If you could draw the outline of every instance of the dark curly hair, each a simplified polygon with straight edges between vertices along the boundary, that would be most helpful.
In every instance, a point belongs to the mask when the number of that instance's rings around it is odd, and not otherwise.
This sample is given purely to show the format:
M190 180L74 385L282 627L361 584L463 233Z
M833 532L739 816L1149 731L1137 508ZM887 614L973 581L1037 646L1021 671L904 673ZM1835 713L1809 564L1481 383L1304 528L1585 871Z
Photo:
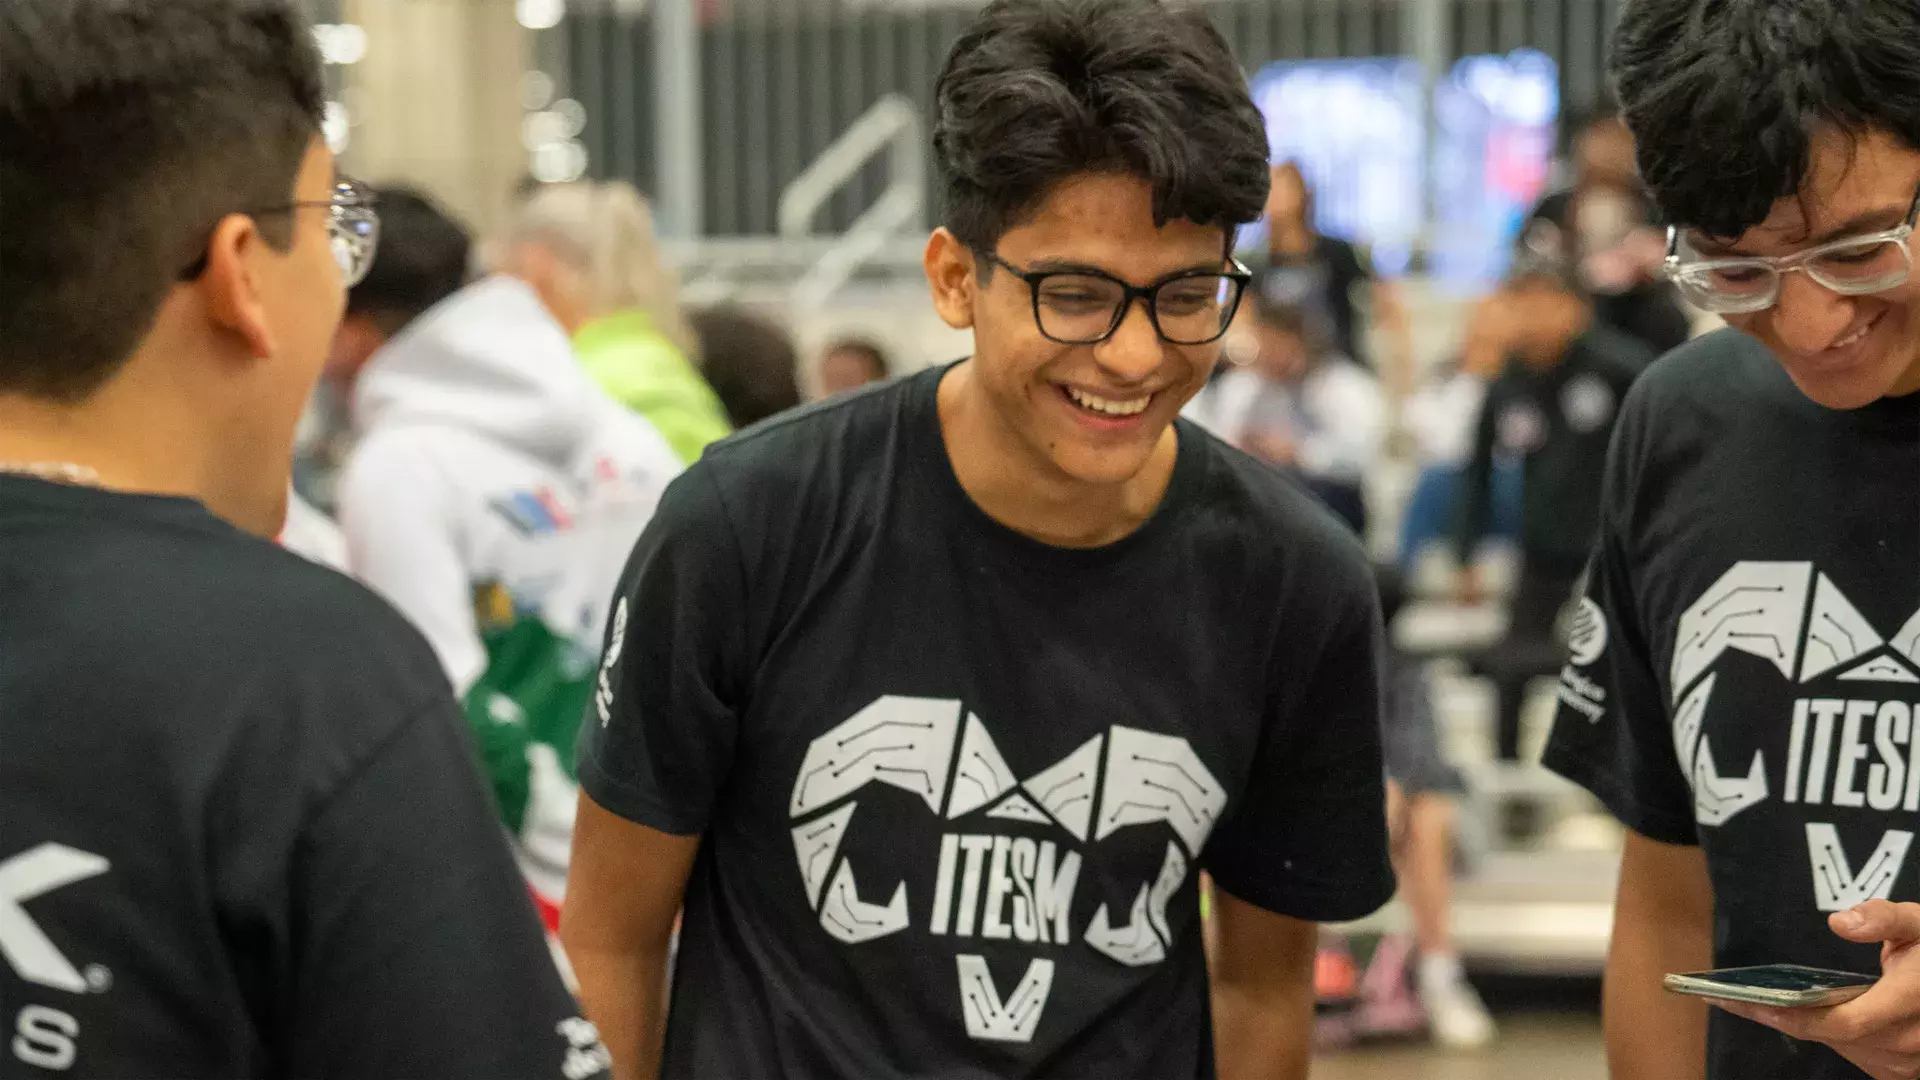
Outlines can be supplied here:
M1630 0L1613 36L1611 71L1623 115L1636 138L1639 169L1652 195L1669 222L1732 238L1765 220L1775 200L1798 193L1809 170L1812 136L1823 125L1857 135L1877 128L1920 150L1920 3L1915 0Z
M1261 214L1268 190L1268 145L1263 119L1249 97L1245 79L1226 42L1198 7L1152 0L995 0L956 42L937 85L934 147L943 180L945 224L963 244L988 251L1040 203L1057 184L1078 174L1108 170L1137 176L1152 185L1156 223L1179 219L1226 228L1228 234Z

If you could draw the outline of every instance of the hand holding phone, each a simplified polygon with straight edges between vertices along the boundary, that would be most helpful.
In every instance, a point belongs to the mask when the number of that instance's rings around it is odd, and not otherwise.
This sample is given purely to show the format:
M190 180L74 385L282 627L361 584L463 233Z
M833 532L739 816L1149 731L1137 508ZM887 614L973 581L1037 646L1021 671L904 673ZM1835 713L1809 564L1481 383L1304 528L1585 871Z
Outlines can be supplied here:
M1664 980L1665 989L1675 993L1781 1008L1813 1008L1837 1005L1863 995L1878 981L1876 977L1789 964L1776 964L1681 974L1668 974Z

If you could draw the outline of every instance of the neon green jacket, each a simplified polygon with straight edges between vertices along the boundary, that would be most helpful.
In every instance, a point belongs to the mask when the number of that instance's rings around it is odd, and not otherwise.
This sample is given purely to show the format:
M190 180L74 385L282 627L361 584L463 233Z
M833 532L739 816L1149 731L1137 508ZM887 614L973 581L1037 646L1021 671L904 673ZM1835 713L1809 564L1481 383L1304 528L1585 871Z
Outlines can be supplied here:
M730 434L731 428L719 399L681 352L639 311L622 311L589 322L574 335L573 342L581 365L608 394L652 423L685 463L696 461L707 445Z

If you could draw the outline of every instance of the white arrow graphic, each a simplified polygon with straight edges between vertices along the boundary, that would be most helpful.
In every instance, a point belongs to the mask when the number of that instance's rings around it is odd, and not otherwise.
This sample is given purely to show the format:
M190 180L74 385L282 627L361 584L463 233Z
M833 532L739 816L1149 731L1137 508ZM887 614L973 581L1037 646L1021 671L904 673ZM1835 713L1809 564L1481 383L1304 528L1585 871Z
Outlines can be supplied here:
M56 843L45 843L0 864L0 951L18 976L27 982L73 993L85 993L89 988L85 980L21 907L26 902L70 884L105 873L111 868L108 859Z
M965 1021L969 1036L977 1040L1026 1043L1031 1041L1049 996L1055 968L1054 962L1046 959L1032 959L1025 975L1010 996L1002 1002L984 957L963 954L956 957Z

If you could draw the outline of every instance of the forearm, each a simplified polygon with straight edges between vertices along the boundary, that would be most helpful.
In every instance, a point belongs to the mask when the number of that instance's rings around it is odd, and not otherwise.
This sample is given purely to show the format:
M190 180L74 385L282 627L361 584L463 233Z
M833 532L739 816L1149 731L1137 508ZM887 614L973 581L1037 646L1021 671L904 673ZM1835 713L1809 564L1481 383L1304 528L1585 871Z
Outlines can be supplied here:
M1311 979L1282 987L1252 986L1244 987L1215 980L1211 992L1218 1080L1305 1080L1308 1074L1313 1029L1314 1001Z
M1707 1006L1701 999L1668 994L1662 986L1667 973L1705 970L1713 966L1711 888L1698 850L1671 847L1631 834L1625 855L1604 987L1604 1031L1613 1080L1703 1080L1706 1068Z
M1656 932L1644 935L1642 940L1616 941L1608 965L1604 990L1604 1033L1613 1080L1701 1080L1705 1077L1707 1006L1699 999L1667 994L1661 986L1666 973L1703 970L1712 967L1710 949L1698 948Z
M659 1075L666 1017L666 946L635 953L579 947L569 943L568 955L580 985L580 997L588 1018L595 1024L614 1060L614 1080L655 1080Z

